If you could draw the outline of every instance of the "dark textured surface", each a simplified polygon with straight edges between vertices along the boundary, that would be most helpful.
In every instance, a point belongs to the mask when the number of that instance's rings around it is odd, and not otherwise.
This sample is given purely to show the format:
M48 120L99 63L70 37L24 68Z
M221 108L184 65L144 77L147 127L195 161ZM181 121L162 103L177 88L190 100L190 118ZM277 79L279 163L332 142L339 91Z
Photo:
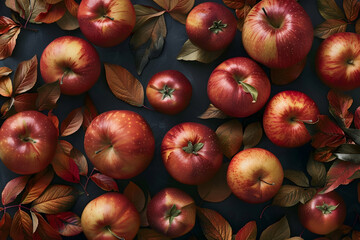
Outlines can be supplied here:
M163 70L173 69L181 72L191 81L193 88L193 96L189 107L181 113L175 116L169 116L142 108L133 107L116 98L111 92L106 82L104 68L98 81L89 93L100 113L115 109L126 109L138 112L148 121L154 133L156 145L155 156L149 167L132 181L147 187L152 195L166 187L177 187L183 189L191 195L199 206L216 210L229 221L235 233L250 220L256 220L258 228L258 237L265 228L285 215L288 217L291 232L291 236L298 236L302 233L303 239L312 239L317 237L301 227L298 219L296 207L284 208L272 206L266 209L260 220L261 211L272 202L254 205L244 203L232 195L222 203L210 203L202 201L198 195L195 186L188 186L178 183L168 175L162 163L160 149L162 138L169 129L180 122L192 121L204 124L215 130L225 120L203 120L196 118L207 109L209 102L206 92L207 81L213 69L224 60L232 57L247 56L241 42L241 32L238 31L234 40L222 56L211 64L177 61L176 57L187 37L185 30L185 26L179 23L166 14L167 36L162 54L147 65L140 77L136 74L134 57L129 47L129 39L116 47L108 48L95 47L99 53L101 61L121 65L127 69L138 78L145 87L152 75ZM83 37L80 30L70 31L63 31L55 24L45 25L47 24L38 25L30 24L29 27L38 29L38 32L22 30L18 38L16 46L12 56L0 62L0 66L7 66L14 70L19 62L30 59L35 53L40 58L43 49L55 38L65 35ZM292 83L285 86L272 86L271 97L282 90L298 90L307 94L318 104L321 114L328 114L328 105L326 96L329 89L317 77L315 71L315 53L322 40L315 38L304 70L300 77ZM282 164L284 169L296 169L306 171L306 164L311 148L310 144L298 148L288 149L278 147L273 144L264 136L258 146L271 151L278 157ZM338 192L342 195L348 205L346 224L353 225L356 215L360 210L357 200L356 184L358 179L347 186L338 187ZM75 108L83 105L84 95L76 96L66 96L62 95L54 112L62 121L69 112ZM90 182L88 190L90 197L80 196L72 211L80 215L87 202L104 192ZM324 21L318 12L315 0L300 0L299 2L310 16L314 27ZM71 143L84 153L83 146L84 131L82 129L72 136L63 138ZM0 162L0 190L4 187L7 182L17 176L11 172ZM244 125L262 119L262 111L251 116L240 120ZM353 112L360 103L359 89L347 93L354 97ZM5 5L3 0L0 4L0 15L10 16L10 11ZM142 4L156 6L151 0L135 0L134 4ZM198 224L191 233L203 239ZM122 192L128 181L117 181ZM67 239L86 239L83 235ZM39 74L37 87L43 83ZM204 1L197 0L194 4L198 4ZM269 74L268 68L262 67ZM359 222L354 226L359 229ZM213 0L222 4L221 0ZM146 99L144 105L149 105ZM187 239L188 235L180 239ZM228 161L224 156L224 161Z

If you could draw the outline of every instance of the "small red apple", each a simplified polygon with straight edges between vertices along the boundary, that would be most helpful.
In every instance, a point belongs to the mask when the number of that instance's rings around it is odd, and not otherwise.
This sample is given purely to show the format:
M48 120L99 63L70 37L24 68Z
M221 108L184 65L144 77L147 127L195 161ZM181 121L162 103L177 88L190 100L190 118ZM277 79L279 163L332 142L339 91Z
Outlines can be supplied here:
M77 95L88 91L96 82L100 76L101 66L99 56L94 47L89 43L81 38L70 36L64 36L56 39L47 46L43 52L40 61L40 69L43 80L48 83L54 82L59 80L60 84L61 92L68 95Z
M89 202L84 209L81 216L81 223L84 234L88 240L100 240L122 239L131 240L135 238L140 225L140 216L134 205L123 195L119 193L106 193Z
M24 111L14 115L5 120L0 129L0 158L6 167L17 174L31 174L39 172L47 167L53 159L57 147L58 133L54 125L46 115L36 111Z
M159 232L169 237L174 238L184 235L190 231L195 225L196 207L194 200L186 193L178 189L174 188L165 188L156 194L151 200L148 205L147 212L147 216L149 223L150 227Z
M242 200L249 203L261 203L270 200L279 190L282 184L284 175L282 165L276 156L267 150L259 148L250 148L240 152L233 157L229 165L227 173L227 182L230 188L235 195Z
M263 117L263 125L266 136L275 144L282 147L299 147L310 141L311 137L306 128L303 122L316 122L318 119L319 111L317 105L310 97L303 93L298 91L284 91L275 95L269 102L265 109Z

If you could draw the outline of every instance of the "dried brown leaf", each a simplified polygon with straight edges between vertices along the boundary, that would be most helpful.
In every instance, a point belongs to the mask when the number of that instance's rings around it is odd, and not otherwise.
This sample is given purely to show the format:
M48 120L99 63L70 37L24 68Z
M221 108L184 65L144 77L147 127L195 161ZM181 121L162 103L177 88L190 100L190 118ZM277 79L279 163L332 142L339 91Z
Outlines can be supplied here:
M0 239L2 240L7 240L10 233L10 229L12 224L12 219L9 213L7 212L5 213L4 213L0 221Z
M21 177L17 177L11 180L7 183L2 191L2 196L1 194L2 201L2 205L4 205L4 206L14 201L17 197L24 189L29 179L29 176L19 176Z
M40 13L34 20L37 22L47 23L48 24L53 23L61 19L64 15L66 11L66 6L65 8L64 2L60 2L56 4L52 4L48 5L47 11L45 12Z
M250 221L238 231L235 237L235 240L256 240L257 232L257 226L255 221Z
M262 233L260 237L260 240L270 240L268 239L275 240L283 240L289 238L290 238L290 230L287 218L286 219L286 215L277 222L271 225L265 229Z
M83 126L85 130L87 129L91 122L98 114L98 112L92 100L88 94L86 94L85 98L85 102L83 108L83 122L82 126Z
M183 24L185 24L187 15L189 11L193 8L195 1L193 0L154 0L154 2L164 9L176 20Z
M146 206L147 202L144 191L136 184L134 182L130 181L126 188L125 188L123 193L135 206L138 211L138 212L142 212Z
M50 225L49 224L39 213L35 213L36 217L38 218L39 224L37 230L35 234L38 234L40 238L40 239L44 240L45 239L58 240L62 240L62 239L59 233Z
M213 51L206 51L196 46L189 40L187 40L184 44L177 57L177 60L192 61L197 61L203 63L210 63L212 62L220 56L224 51L225 50Z
M77 17L78 7L79 9L79 4L74 0L64 0L65 5L67 9L70 13L72 15L75 17Z
M359 14L360 6L360 2L357 0L343 0L343 8L347 19L351 22L357 19L357 18Z
M0 67L0 77L2 77L10 75L12 72L12 70L10 68L6 67Z
M63 236L74 236L80 234L83 230L82 231L81 221L80 217L75 214L76 213L68 212L58 213L60 214L50 215L46 215L46 217L50 225L59 233Z
M83 122L83 117L82 108L76 108L70 112L61 124L60 129L60 135L64 137L64 136L68 136L76 132L81 126Z
M3 34L7 33L9 30L16 26L18 26L18 24L16 23L11 19L5 16L0 16L0 35Z
M0 95L4 97L11 97L13 93L12 81L11 80L9 76L3 76L1 77L0 78Z
M18 94L23 93L29 90L36 84L37 78L37 70L38 62L37 57L35 54L30 60L24 61L19 64L15 72L14 79L14 85L13 83L14 94Z
M15 213L15 214L13 218L11 227L10 231L10 235L12 239L17 240L33 240L32 235L33 237L32 230L32 221L29 215L25 212L20 209Z
M197 217L198 215L200 221L200 225L207 240L231 240L232 238L232 229L229 223L217 212L213 210L204 208L199 208L198 206L197 211Z
M294 170L286 169L284 172L284 177L288 179L294 183L298 186L303 187L308 187L310 186L309 181L304 172L296 170Z
M10 56L11 56L16 44L16 40L20 32L21 28L17 26L12 28L6 33L1 35L0 36L0 60L2 60Z
M210 104L206 111L199 116L198 118L203 119L212 119L210 118L224 119L228 117L228 116L223 113L222 111L217 108L212 104Z
M242 145L243 134L243 130L242 125L238 120L234 119L226 122L218 127L216 130L216 133L218 137L220 144L222 150L225 156L230 159L239 151Z
M252 148L253 147L257 145L260 141L263 135L263 132L262 127L260 122L253 122L246 126L244 131L243 140L244 149Z
M326 179L326 169L324 164L320 162L314 160L313 156L311 156L308 161L307 164L306 169L307 167L307 171L311 177L311 185L315 187L323 187L325 183Z
M16 95L14 98L14 105L16 112L19 112L31 110L37 110L36 103L36 101L38 97L38 93L23 93L25 94Z
M223 3L228 7L236 10L239 9L243 8L244 4L245 6L245 1L247 0L223 0Z
M61 92L60 87L59 80L56 81L51 83L47 83L43 85L37 89L38 95L36 102L37 109L40 111L47 110L51 110L55 108L56 108L57 104L56 103L60 96Z
M333 19L329 19L315 27L314 31L314 35L322 39L325 39L332 35L336 33L343 32L345 32L348 23L342 20Z

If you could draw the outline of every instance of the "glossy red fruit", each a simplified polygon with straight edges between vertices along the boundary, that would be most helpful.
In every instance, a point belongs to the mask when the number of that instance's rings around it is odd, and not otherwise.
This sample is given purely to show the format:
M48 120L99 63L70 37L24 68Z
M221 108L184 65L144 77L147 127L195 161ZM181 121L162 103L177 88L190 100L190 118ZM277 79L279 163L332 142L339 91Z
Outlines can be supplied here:
M221 166L223 156L219 144L218 139L214 131L206 126L198 123L186 122L175 126L168 131L164 137L161 146L161 152L164 165L171 176L181 183L195 185L203 183L209 180L214 176Z
M186 108L190 102L192 94L192 88L191 84L187 78L180 72L175 70L167 70L155 74L150 80L146 88L146 95L152 107L156 110L163 113L172 115L180 112Z
M207 51L216 51L224 49L232 42L235 36L237 28L237 23L236 19L231 11L223 5L217 3L211 2L205 2L198 5L191 10L187 17L186 22L186 31L191 42L198 47Z

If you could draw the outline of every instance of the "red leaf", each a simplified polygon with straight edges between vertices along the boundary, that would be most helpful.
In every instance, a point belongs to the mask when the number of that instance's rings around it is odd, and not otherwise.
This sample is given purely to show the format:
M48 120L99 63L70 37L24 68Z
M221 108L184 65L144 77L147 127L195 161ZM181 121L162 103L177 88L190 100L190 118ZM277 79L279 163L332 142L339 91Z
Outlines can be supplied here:
M348 179L358 170L360 170L360 164L356 164L356 163L337 160L332 165L329 170L327 174L325 187L322 189L321 193L327 193L332 191L341 185L346 185L353 181L353 179Z
M319 115L319 119L316 125L318 131L312 138L312 143L311 143L314 148L331 147L337 147L342 144L346 142L345 134L335 123L331 121L329 117L325 115Z
M70 152L70 156L74 161L77 166L78 166L79 170L79 174L83 176L87 176L88 172L88 166L87 161L84 155L78 149L74 148L72 148Z
M4 188L2 192L2 203L4 206L14 201L17 197L24 189L29 179L29 176L20 176L9 181Z
M25 94L16 95L14 99L14 105L16 112L19 112L31 110L36 110L36 100L38 96L38 94L36 93L23 93Z
M11 56L16 44L16 40L20 32L21 28L17 26L12 28L9 31L1 35L0 36L0 60L2 60L10 56Z
M59 120L57 116L52 113L52 111L51 109L48 113L48 118L51 120L58 132L58 136L59 134Z
M70 182L76 183L80 182L79 170L78 167L74 161L70 156L70 155L65 152L62 146L63 145L67 144L67 142L61 139L58 143L56 152L54 158L51 163L53 167L56 174L63 179Z
M114 179L110 177L100 173L96 173L91 176L91 180L98 186L105 191L119 191L117 184Z
M3 240L8 239L9 233L10 235L10 230L12 222L12 219L9 213L5 212L0 221L0 239Z
M335 90L330 90L328 93L327 97L329 102L329 111L336 116L342 119L346 127L350 127L351 124L353 120L353 114L347 110L352 106L353 101L352 97L343 94L338 92L333 91Z
M354 123L356 128L359 129L360 129L360 107L358 107L355 112L354 117Z
M10 96L14 93L13 92L12 82L9 76L1 76L0 79L0 95L6 97L12 97Z
M232 238L232 229L229 223L217 212L213 210L204 208L199 208L198 206L197 211L197 215L199 218L201 227L206 238L209 239L214 239L231 240Z
M38 61L36 55L31 59L26 61L21 62L18 66L15 72L14 79L14 94L18 94L23 93L29 90L35 85L37 78L37 71Z
M3 34L7 33L9 30L19 25L16 23L11 19L5 16L0 16L0 35Z
M237 20L237 29L240 31L242 31L245 19L248 14L252 8L250 5L246 4L241 8L236 9L235 12L238 19Z
M76 132L81 126L83 121L83 117L82 110L81 108L76 108L68 114L68 115L65 119L61 124L60 129L60 135L64 137L64 136L68 136Z
M343 7L345 12L346 18L347 16L348 21L352 22L352 21L356 20L359 14L360 6L360 2L357 0L343 0Z
M315 149L314 155L314 159L317 161L322 162L329 162L335 160L336 158L337 157L333 156L333 151L337 148L333 147L321 147L323 148L319 148Z
M75 17L77 17L78 7L79 9L79 4L73 0L64 0L65 5L67 9L70 13L72 15Z
M46 215L46 217L50 225L58 232L63 236L74 236L79 234L82 232L82 228L80 220L80 217L75 214L76 213L68 212L64 212L54 215Z
M83 107L83 121L82 125L86 131L91 122L98 114L98 112L92 100L88 94L85 97L85 103Z
M55 240L62 240L62 239L59 233L48 223L46 221L40 214L35 212L36 217L38 218L39 224L37 229L36 232L42 240L48 239Z
M250 221L243 227L239 230L235 237L235 240L256 240L257 232L257 226L255 221Z
M38 110L40 111L47 110L51 110L55 108L56 107L56 103L60 96L61 92L60 88L59 81L56 81L51 83L47 83L43 85L37 89L38 93L38 97L36 101L36 105Z
M15 240L32 240L32 231L33 227L32 225L32 221L29 215L25 212L19 209L15 214L12 223L10 233L11 238Z
M60 2L56 4L49 4L46 12L43 12L36 16L35 21L38 22L46 23L48 24L53 23L61 19L64 15L66 11L66 6L65 8L64 2Z

